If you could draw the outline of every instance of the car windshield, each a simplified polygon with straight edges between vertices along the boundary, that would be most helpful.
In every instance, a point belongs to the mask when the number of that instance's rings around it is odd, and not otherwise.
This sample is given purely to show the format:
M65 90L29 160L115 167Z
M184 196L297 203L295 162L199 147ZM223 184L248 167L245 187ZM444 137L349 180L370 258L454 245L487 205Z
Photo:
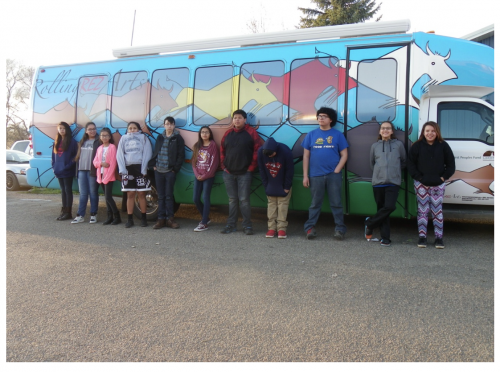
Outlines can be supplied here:
M27 163L28 163L31 158L31 156L21 152L11 151L7 151L7 162Z

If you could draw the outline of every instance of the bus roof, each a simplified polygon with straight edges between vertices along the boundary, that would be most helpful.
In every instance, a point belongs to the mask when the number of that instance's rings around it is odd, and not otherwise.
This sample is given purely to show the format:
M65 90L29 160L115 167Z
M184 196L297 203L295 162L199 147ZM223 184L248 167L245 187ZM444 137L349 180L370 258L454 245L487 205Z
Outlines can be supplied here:
M133 47L113 49L113 53L114 57L121 58L138 56L153 55L164 53L184 52L235 47L239 47L297 42L315 40L380 35L406 33L410 28L410 19L396 21L374 22L320 27L287 31L271 32L268 33L234 36L223 38L201 39L201 40Z

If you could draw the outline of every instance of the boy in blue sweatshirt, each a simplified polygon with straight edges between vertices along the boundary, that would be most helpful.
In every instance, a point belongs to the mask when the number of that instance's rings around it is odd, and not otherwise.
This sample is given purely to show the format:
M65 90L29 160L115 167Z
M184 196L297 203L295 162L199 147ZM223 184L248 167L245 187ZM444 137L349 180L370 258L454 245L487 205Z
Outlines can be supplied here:
M265 238L273 238L277 232L278 238L283 239L287 237L286 231L288 223L287 216L291 194L291 190L294 171L293 157L290 149L284 144L276 142L271 136L258 151L258 160L259 170L268 201L268 231Z

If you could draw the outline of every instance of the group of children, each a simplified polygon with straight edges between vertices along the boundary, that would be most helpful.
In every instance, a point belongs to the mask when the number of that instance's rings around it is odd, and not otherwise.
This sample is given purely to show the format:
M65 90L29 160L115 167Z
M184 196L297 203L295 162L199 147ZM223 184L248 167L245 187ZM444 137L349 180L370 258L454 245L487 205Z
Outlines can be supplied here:
M87 203L90 196L90 223L97 223L98 185L103 188L107 209L107 219L102 224L121 224L120 214L112 196L113 182L121 177L122 191L127 193L127 228L134 226L133 211L137 192L142 215L141 226L147 226L145 193L152 189L147 169L154 170L158 201L158 218L154 230L165 227L180 228L174 217L174 183L183 163L185 154L183 138L175 128L175 118L167 117L164 121L164 132L157 137L154 149L138 123L129 122L127 132L116 147L109 129L104 127L98 137L95 124L91 122L85 126L85 133L78 145L72 137L69 125L64 122L59 123L52 156L53 171L60 184L63 207L58 220L72 219L71 210L73 199L71 188L73 177L77 175L80 194L78 213L71 223L84 222ZM268 230L265 238L286 238L288 209L291 196L294 167L292 152L287 146L270 137L264 143L253 127L246 123L246 111L236 110L233 114L233 125L223 136L219 150L209 126L200 127L191 162L194 174L193 200L201 216L201 220L194 231L200 232L208 229L211 191L216 171L222 168L224 181L229 200L229 214L226 225L220 232L224 234L235 232L239 209L243 218L243 230L246 235L253 235L250 200L252 174L258 167L268 202ZM380 128L378 139L371 147L369 162L373 171L372 184L377 213L365 220L365 239L371 239L375 228L380 228L381 246L391 246L389 216L395 210L401 183L401 172L406 166L413 179L418 205L419 248L427 247L427 216L431 209L434 226L436 248L444 248L442 204L446 181L452 176L455 170L454 157L450 147L441 136L438 125L434 122L425 123L419 138L410 149L408 158L403 144L396 139L392 122L382 122ZM304 226L307 240L317 237L316 226L326 191L335 224L334 239L343 240L346 233L342 203L342 172L348 157L348 144L343 134L333 127L337 121L337 113L332 108L322 107L317 112L318 128L309 132L303 141L303 186L310 189L312 198L308 219Z

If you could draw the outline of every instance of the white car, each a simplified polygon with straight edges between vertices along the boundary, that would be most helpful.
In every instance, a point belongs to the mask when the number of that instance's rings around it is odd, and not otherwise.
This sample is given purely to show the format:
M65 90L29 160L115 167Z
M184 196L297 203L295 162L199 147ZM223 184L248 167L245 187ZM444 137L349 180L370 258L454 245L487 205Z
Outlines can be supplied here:
M6 167L7 174L6 175L6 179L7 191L13 191L17 190L21 187L30 187L27 182L26 175L26 170L30 167L29 160L33 157L23 152L12 150L6 150L6 158L7 162Z
M23 152L29 155L32 155L32 151L33 151L32 147L31 140L20 140L20 141L13 142L15 143L11 146L11 148L9 149L18 151Z

